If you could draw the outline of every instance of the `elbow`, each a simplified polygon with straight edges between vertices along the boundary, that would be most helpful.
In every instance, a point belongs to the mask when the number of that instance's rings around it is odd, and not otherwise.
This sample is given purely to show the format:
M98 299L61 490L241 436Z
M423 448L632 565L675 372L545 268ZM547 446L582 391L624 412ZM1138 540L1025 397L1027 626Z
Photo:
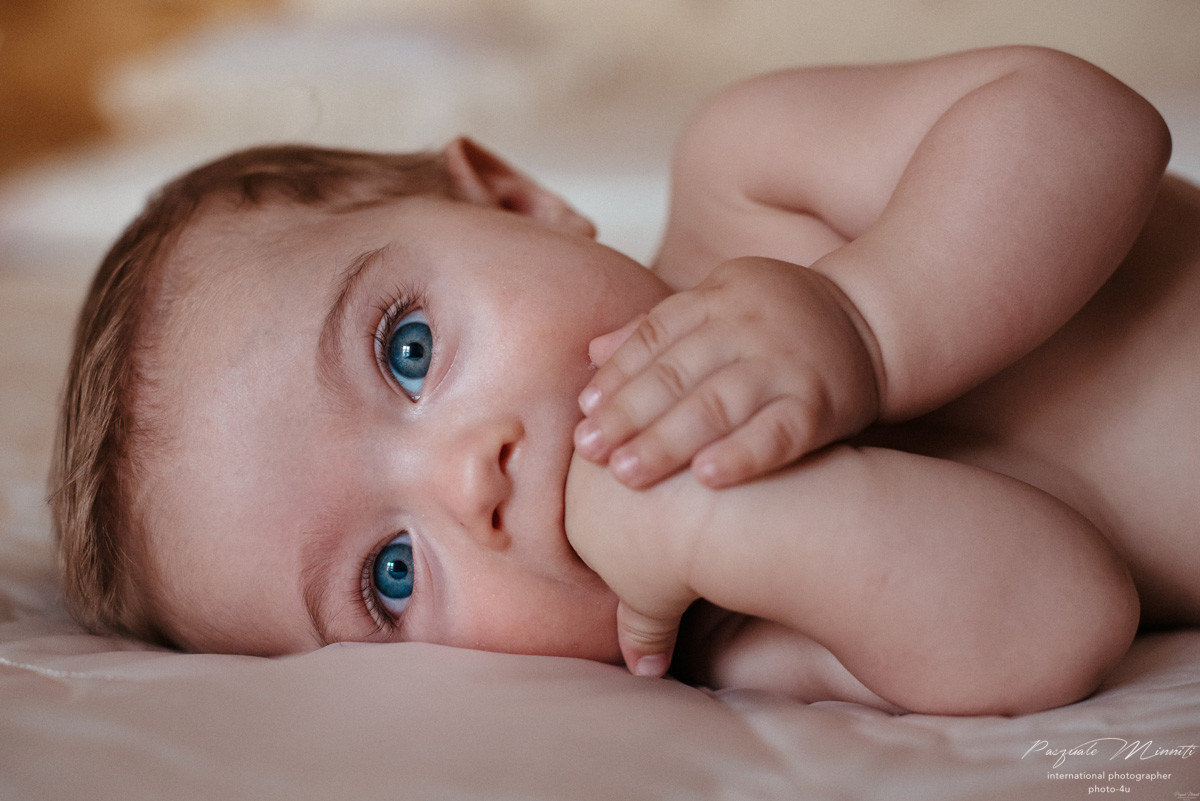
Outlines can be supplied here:
M1070 681L1062 689L1064 699L1059 706L1079 700L1092 694L1111 673L1127 653L1137 633L1140 622L1140 599L1127 567L1120 565L1094 601L1091 615L1080 621L1076 647L1076 666Z
M1113 99L1114 125L1119 125L1124 129L1125 145L1130 167L1141 172L1130 177L1141 179L1140 186L1144 187L1143 196L1147 212L1157 192L1162 177L1165 172L1172 153L1173 143L1169 127L1159 111L1145 98L1130 88L1111 79L1118 87L1113 91L1121 96Z
M1068 705L1082 700L1093 694L1124 658L1137 632L1140 619L1140 605L1137 593L1127 572L1122 570L1123 575L1094 595L1087 609L1077 616L1068 616L1073 625L1062 627L1055 640L1046 643L1045 653L1053 655L1052 661L1035 660L1029 674L1038 679L1027 687L1026 691L1011 698L1002 713L1012 715L1025 714Z
M1017 717L1066 706L1084 700L1097 691L1126 654L1136 632L1136 615L1132 619L1127 612L1112 617L1109 625L1097 630L1066 633L1038 654L1025 659L1008 655L996 658L1005 663L998 671L995 663L972 670L964 666L953 678L928 694L895 693L886 698L909 712L953 716L994 716Z
M1051 89L1053 95L1066 105L1082 110L1093 138L1115 137L1112 142L1126 164L1138 167L1147 179L1146 183L1155 189L1169 161L1172 150L1172 138L1168 127L1160 112L1143 96L1116 77L1096 65L1064 52L1036 46L1014 47L1020 66L1016 69L1034 77L1034 82Z
M1118 85L1114 91L1121 93L1121 99L1114 102L1124 119L1136 151L1141 154L1148 173L1153 176L1155 185L1165 170L1172 154L1173 144L1171 132L1163 116L1151 102L1131 88L1106 74L1110 81Z
M1103 69L1066 53L1038 48L1023 49L1013 73L1019 73L1028 88L1032 112L1058 121L1062 163L1069 165L1081 182L1073 195L1078 199L1090 198L1098 214L1091 235L1110 244L1109 253L1123 254L1134 241L1151 210L1172 153L1172 137L1160 112L1143 96Z
M1017 716L1069 705L1091 696L1123 659L1137 634L1140 618L1140 603L1136 589L1125 566L1114 564L1110 573L1097 581L1090 592L1079 592L1073 607L1051 615L1051 621L1026 641L1025 658L1013 660L1016 672L1008 672L1008 682L1001 682L996 689L1008 687L990 699L980 699L986 706L973 712Z
M1147 170L1153 180L1154 190L1151 194L1151 199L1157 196L1157 189L1162 177L1165 172L1171 157L1173 146L1172 136L1166 122L1156 108L1139 96L1144 108L1143 139L1145 143L1144 150L1147 154Z
M941 664L903 692L885 695L888 700L911 712L959 716L999 715L1015 717L1069 705L1091 696L1124 658L1137 632L1140 616L1138 595L1126 568L1114 560L1110 570L1106 570L1089 586L1075 585L1075 591L1061 595L1057 603L1050 603L1009 616L1006 624L995 624L1004 634L975 641L979 649L950 664Z

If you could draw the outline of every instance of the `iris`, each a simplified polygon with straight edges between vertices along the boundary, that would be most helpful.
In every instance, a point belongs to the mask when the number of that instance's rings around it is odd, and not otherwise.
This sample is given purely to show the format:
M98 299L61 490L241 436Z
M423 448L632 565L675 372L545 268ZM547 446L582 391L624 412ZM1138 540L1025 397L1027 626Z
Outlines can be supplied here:
M402 534L393 540L381 550L375 560L372 573L375 589L383 599L405 600L412 596L414 585L414 566L411 540L408 534Z
M423 313L418 311L405 316L395 327L387 343L386 352L386 363L392 374L403 389L414 398L420 396L423 386L423 382L429 370L432 356L433 342L432 332Z

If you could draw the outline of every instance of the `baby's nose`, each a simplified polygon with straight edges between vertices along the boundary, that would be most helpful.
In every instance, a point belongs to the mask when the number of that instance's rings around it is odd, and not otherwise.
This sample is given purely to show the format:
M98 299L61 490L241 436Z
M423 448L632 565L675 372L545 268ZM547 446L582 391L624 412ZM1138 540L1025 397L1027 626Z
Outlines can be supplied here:
M448 440L443 446L445 450L438 461L440 468L432 477L433 490L450 516L469 533L491 547L507 546L507 535L504 530L504 505L512 491L512 480L508 470L508 463L523 434L519 424L490 424L471 428Z

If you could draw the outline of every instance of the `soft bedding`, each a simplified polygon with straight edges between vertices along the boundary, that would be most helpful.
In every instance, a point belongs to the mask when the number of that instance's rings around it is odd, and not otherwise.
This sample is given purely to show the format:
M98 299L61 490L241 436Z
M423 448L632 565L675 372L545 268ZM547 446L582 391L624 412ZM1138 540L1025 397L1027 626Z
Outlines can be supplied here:
M848 703L805 704L749 691L708 692L666 680L639 680L619 668L579 660L494 654L419 644L330 646L309 654L278 659L172 653L82 634L52 609L50 564L44 543L7 530L2 553L4 618L0 633L0 798L177 799L254 798L615 799L720 798L1074 799L1107 793L1119 798L1186 799L1200 791L1200 631L1142 637L1097 695L1072 706L1014 719L894 716Z
M417 644L331 646L309 654L277 659L172 653L129 641L88 636L65 617L58 604L43 488L57 392L65 364L70 326L100 246L129 215L140 192L206 149L141 140L81 153L19 176L0 188L0 799L429 798L433 799L696 798L861 799L1200 799L1200 630L1144 635L1094 696L1069 707L1013 719L893 716L847 703L802 704L779 696L736 690L713 692L667 680L637 679L620 668L576 660L491 654ZM531 168L597 218L609 241L642 257L650 254L665 192L664 168L590 171L566 151ZM1176 128L1176 167L1200 178L1200 105L1193 96L1167 116ZM228 143L217 136L204 147L215 150Z
M309 654L279 659L170 653L82 634L47 608L49 579L44 547L16 538L4 543L6 622L0 626L0 797L119 799L540 798L738 798L1071 799L1106 793L1122 798L1191 798L1200 785L1200 631L1143 637L1096 696L1069 707L1015 719L895 716L845 703L800 704L783 698L746 691L709 692L669 681L637 679L619 668L578 660L493 654L418 644L331 646Z

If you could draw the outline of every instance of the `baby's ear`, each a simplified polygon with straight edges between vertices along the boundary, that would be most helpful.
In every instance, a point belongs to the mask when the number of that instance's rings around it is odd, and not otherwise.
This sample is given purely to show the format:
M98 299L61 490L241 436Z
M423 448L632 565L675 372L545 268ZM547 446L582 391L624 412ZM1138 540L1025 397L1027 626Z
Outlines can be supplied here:
M595 226L563 199L512 167L500 158L468 138L460 137L449 143L444 150L448 171L455 188L468 202L504 209L536 219L552 227L593 238L596 234Z

